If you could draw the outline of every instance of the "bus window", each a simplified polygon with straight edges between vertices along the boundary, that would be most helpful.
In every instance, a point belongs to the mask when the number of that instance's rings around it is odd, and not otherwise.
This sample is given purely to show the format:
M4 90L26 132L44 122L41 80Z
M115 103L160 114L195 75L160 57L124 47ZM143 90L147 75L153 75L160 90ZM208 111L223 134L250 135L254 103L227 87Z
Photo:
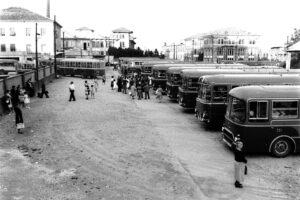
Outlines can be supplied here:
M268 102L266 101L253 101L249 102L249 119L250 121L263 120L268 120L267 110L268 106Z
M285 119L294 118L298 118L298 101L273 101L272 110L272 118L274 119L278 119L287 118Z
M72 62L72 67L76 67L76 62Z
M240 123L244 123L246 118L246 105L245 101L240 100L236 98L233 98L231 102L231 106L230 113L229 117L234 121Z
M216 102L222 102L226 101L227 97L227 86L222 85L224 86L218 85L220 86L214 86L213 89L213 100Z
M79 68L81 67L81 63L80 62L76 62L76 67Z
M90 62L87 63L87 68L92 68L92 63Z
M166 73L163 71L159 71L158 73L158 77L164 77L162 78L166 77Z

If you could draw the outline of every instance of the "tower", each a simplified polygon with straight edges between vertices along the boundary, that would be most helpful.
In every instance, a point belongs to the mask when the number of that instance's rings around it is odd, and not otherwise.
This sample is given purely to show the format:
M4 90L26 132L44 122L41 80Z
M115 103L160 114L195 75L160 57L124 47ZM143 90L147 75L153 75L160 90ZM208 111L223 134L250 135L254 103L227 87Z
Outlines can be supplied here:
M47 16L46 14L47 18L50 18L50 0L47 0Z

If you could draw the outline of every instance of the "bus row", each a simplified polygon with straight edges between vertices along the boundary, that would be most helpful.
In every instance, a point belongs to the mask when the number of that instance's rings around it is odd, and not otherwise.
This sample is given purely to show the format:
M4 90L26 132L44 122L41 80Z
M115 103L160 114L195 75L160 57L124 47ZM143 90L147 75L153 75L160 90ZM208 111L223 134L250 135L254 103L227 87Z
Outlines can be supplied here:
M231 146L238 136L244 143L244 150L248 152L269 152L278 157L283 157L292 152L300 152L300 121L299 116L300 74L299 70L289 70L272 68L250 69L232 68L229 66L221 68L211 67L201 68L193 67L170 67L166 70L165 74L167 93L171 100L177 100L182 107L186 108L195 109L195 115L200 121L219 126L223 125L223 134L224 142ZM244 98L244 94L248 94L247 99L243 99L243 108L242 113L238 113L239 108L235 106L239 98ZM234 112L228 111L230 103L234 109ZM277 99L273 96L267 94L278 93ZM285 91L289 91L290 95L286 95ZM260 104L264 100L269 103ZM238 89L237 93L232 93ZM152 71L155 71L155 65ZM235 94L235 98L231 96ZM262 115L262 119L258 118Z

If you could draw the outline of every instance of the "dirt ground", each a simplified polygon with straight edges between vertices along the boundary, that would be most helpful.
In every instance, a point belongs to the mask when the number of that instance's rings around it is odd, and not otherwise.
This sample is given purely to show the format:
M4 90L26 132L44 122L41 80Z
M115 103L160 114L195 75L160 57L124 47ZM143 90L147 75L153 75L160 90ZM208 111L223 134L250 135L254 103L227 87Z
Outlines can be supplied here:
M55 80L47 86L51 98L31 98L31 109L22 109L26 128L23 134L17 134L14 124L14 114L0 117L0 200L101 200L136 200L210 199L300 199L300 164L299 155L293 155L283 159L278 159L265 155L247 155L249 173L245 178L244 189L235 189L233 183L233 153L221 142L220 131L211 129L202 124L189 112L184 111L178 104L171 102L165 96L162 103L158 103L152 93L151 100L131 100L129 96L110 89L109 79L111 75L118 75L108 67L106 86L99 81L99 88L94 99L85 100L84 93L84 80L80 78L64 77ZM74 81L76 88L76 102L68 102L69 95L68 86L70 81Z

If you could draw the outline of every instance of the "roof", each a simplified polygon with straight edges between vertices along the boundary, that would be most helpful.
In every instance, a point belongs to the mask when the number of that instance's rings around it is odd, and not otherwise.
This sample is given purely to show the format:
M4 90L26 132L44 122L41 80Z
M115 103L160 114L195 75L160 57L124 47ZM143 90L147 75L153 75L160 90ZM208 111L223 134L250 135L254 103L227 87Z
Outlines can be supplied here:
M61 58L63 59L58 59L58 61L73 62L104 62L104 61L96 59L79 58Z
M23 8L19 7L9 7L11 8L4 9L0 11L0 21L38 21L53 22L52 20L41 15L35 13Z
M209 69L210 68L207 68L203 69L185 69L181 71L181 77L199 78L202 76L212 74L222 74L237 73L243 73L243 70L237 69L217 69L213 68Z
M294 44L287 48L289 49L286 51L291 52L295 52L300 51L300 41L298 41L298 42Z
M118 28L112 31L114 33L130 33L130 34L134 32L132 31L131 31L123 27L119 27L121 28Z
M65 39L71 38L84 39L104 39L104 37L102 35L95 33L93 29L90 29L86 27L81 27L83 28L79 28L72 32L70 32L66 31L65 34Z
M94 30L87 27L82 27L75 30L78 31L89 31L94 32Z
M295 98L299 99L300 97L300 86L295 86L275 85L270 86L262 85L260 86L249 86L237 87L233 89L229 92L229 94L239 99L245 100L257 98L261 99L268 98L278 98L282 99L289 98Z
M219 74L217 75L206 75L201 77L203 83L208 84L235 84L239 85L244 84L256 84L254 85L263 84L276 84L280 85L289 84L295 84L300 85L300 75L298 74L246 74Z
M227 28L225 28L219 29L202 34L205 36L212 35L227 35L244 36L259 36L256 34L254 34L250 32L244 30L231 27Z

